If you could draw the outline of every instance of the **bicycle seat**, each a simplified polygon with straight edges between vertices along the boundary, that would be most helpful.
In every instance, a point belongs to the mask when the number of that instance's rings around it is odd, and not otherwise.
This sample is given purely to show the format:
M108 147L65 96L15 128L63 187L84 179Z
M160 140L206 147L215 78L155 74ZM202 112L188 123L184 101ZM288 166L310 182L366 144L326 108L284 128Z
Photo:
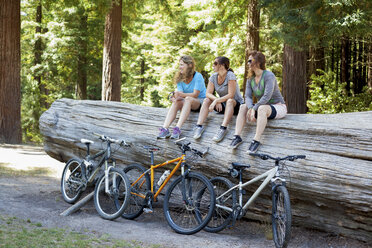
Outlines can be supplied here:
M145 146L143 147L148 150L150 152L158 151L161 149L157 147Z
M233 162L232 164L233 168L237 169L241 169L250 168L250 165L246 164L236 163L238 162Z
M81 141L80 139L81 143L86 144L92 144L95 142L87 139L81 139Z

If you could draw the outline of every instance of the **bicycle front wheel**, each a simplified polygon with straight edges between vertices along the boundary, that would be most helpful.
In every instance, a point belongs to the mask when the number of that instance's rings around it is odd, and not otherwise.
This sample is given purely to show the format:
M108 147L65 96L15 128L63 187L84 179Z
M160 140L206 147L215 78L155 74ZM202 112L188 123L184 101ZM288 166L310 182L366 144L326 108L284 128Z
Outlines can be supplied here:
M111 168L108 174L108 183L105 174L100 177L97 182L94 193L94 201L95 207L100 216L105 219L113 220L122 215L128 205L130 196L130 187L129 180L123 171L115 168Z
M224 229L232 220L233 214L233 208L236 203L236 190L229 191L231 192L226 193L229 189L233 187L233 185L231 181L225 178L221 177L215 177L210 180L214 188L216 196L216 206L211 219L208 224L204 229L206 231L215 233L220 231Z
M215 194L212 185L206 177L198 173L191 172L184 176L180 176L171 184L166 193L164 200L164 212L166 220L173 230L182 234L193 234L199 231L207 225L213 213L215 205Z
M283 248L287 247L290 239L291 233L291 221L292 217L291 212L290 200L288 192L285 186L279 186L274 189L272 195L272 220L273 238L276 248Z
M144 174L141 179L141 175L147 170L144 167L138 164L132 164L125 168L124 167L124 171L128 177L131 186L130 193L131 194L129 204L127 208L123 213L122 217L128 219L135 219L143 213L143 209L145 205L145 201L147 192L151 191L151 187L150 178L148 173Z
M61 183L61 190L63 198L66 202L72 204L76 202L80 197L82 193L84 185L83 173L85 173L85 171L83 167L82 169L81 161L77 159L70 159L66 164L62 174Z

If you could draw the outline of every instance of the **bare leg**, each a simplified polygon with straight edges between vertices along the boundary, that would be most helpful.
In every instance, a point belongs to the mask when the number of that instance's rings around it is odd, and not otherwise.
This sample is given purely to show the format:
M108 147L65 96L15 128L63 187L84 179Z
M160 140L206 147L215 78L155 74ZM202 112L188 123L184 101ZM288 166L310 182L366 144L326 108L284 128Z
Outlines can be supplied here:
M186 97L181 111L180 117L178 121L176 126L179 128L181 128L184 123L187 119L190 113L191 109L195 109L199 108L200 104L200 100L192 97Z
M175 119L178 111L179 110L181 109L184 103L184 101L183 100L179 100L172 103L171 107L168 112L165 120L163 126L163 128L168 128Z
M269 116L270 116L272 111L270 105L262 105L258 108L257 119L256 133L254 139L254 140L259 141L261 140L261 136L267 124L267 120Z
M227 127L227 126L230 122L234 112L234 108L236 105L237 104L235 100L233 99L228 99L226 103L226 106L224 115L224 119L222 125L222 126Z
M246 105L247 104L242 104L240 107L236 122L235 133L235 135L239 135L240 136L244 126L246 122L246 120L248 109Z
M210 106L212 102L209 98L205 98L202 105L199 115L197 123L198 125L202 125L206 119L209 113L209 106Z

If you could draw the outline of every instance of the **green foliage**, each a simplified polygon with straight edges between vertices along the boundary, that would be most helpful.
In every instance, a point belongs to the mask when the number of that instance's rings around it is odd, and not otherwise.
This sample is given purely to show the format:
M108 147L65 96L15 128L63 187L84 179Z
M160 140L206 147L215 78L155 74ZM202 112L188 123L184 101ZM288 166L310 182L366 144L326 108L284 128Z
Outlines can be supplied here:
M310 89L310 100L306 103L309 109L309 113L324 113L328 114L333 113L354 112L359 111L372 111L372 95L369 88L367 87L364 88L363 93L357 94L353 94L349 95L346 90L346 83L342 83L341 85L338 85L335 78L335 73L330 71L326 72L320 70L318 71L322 74L318 76L312 75L311 79L312 83L309 85Z

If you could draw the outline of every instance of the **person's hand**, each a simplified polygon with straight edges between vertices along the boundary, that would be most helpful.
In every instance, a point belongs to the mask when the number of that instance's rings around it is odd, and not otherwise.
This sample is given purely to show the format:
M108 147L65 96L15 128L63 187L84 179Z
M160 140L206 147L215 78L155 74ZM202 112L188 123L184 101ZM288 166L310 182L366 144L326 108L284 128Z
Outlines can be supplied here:
M212 112L214 109L217 103L217 102L218 101L214 100L209 107L209 112Z
M248 110L248 115L247 113L248 117L248 121L252 122L256 122L255 114L255 110L252 108Z
M173 98L176 100L173 101L172 99L173 103L175 101L182 100L183 99L182 92L180 92L176 91L177 92L174 92Z
M222 103L217 103L215 107L218 112L221 112L223 108L222 105Z

